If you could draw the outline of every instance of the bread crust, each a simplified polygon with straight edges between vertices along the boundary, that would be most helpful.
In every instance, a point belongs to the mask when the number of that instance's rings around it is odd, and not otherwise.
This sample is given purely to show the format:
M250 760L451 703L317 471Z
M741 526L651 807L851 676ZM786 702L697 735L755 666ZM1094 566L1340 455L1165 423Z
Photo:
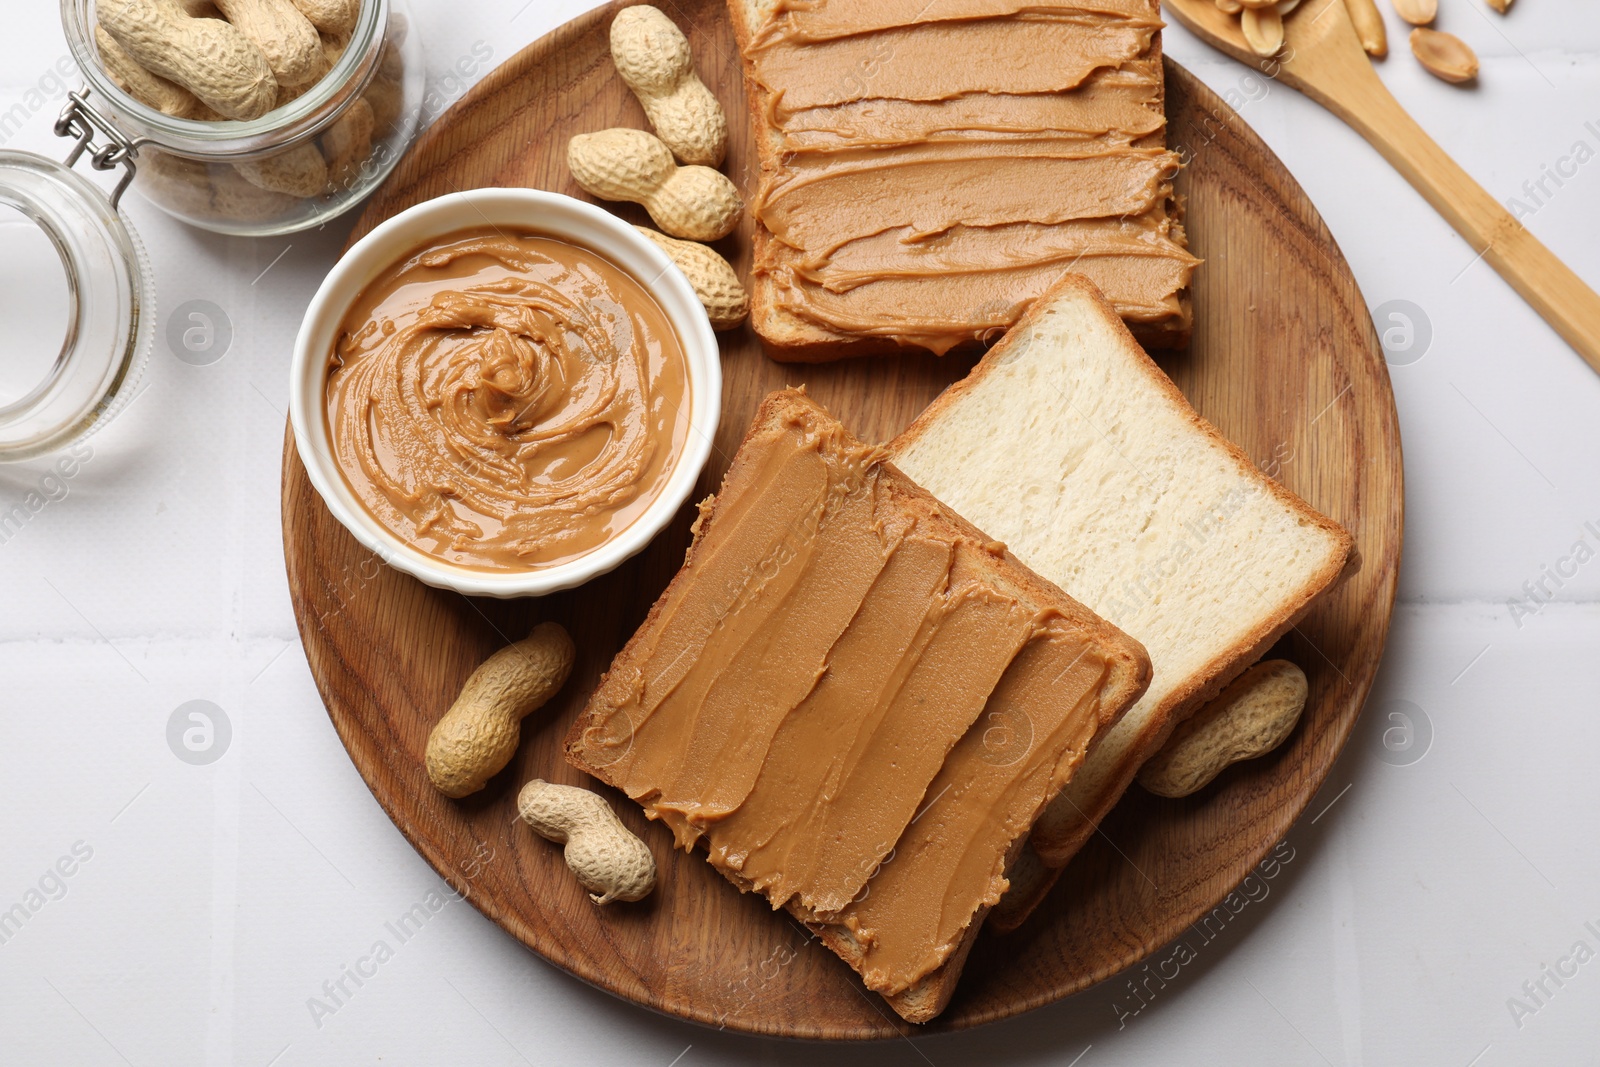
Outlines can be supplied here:
M1247 455L1195 412L1185 397L1122 325L1123 353L1191 427L1221 447L1247 478L1259 484L1277 503L1329 537L1334 545L1323 565L1272 614L1260 620L1245 637L1182 681L1154 710L1091 810L1074 827L1053 827L1048 812L1035 827L1030 843L1046 866L1061 868L1081 848L1132 781L1140 765L1160 747L1178 721L1211 698L1261 656L1308 611L1314 600L1334 583L1346 565L1353 542L1348 532L1277 482L1261 474ZM1068 297L1090 301L1112 323L1121 321L1089 279L1069 273L1038 299L1018 323L963 380L951 385L887 446L892 456L900 453L938 421L947 409L983 382L1032 323L1057 299ZM1002 902L1005 929L1019 925L1055 879L1041 887L1034 886L1031 905L1019 900Z

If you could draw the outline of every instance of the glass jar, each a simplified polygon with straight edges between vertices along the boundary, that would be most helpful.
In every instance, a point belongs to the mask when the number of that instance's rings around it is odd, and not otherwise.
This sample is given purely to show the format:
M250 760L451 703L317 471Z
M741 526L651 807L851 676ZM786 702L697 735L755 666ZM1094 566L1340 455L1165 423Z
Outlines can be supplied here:
M64 114L56 130L80 138L66 165L31 153L0 151L0 204L15 210L40 229L59 258L66 283L66 325L59 352L46 362L41 375L0 399L0 462L29 459L61 448L99 428L132 399L149 350L154 311L148 263L136 234L115 210L115 194L111 199L70 166L94 140L88 121ZM117 149L95 151L92 164L102 170L118 167ZM13 313L24 317L30 309L20 308ZM8 334L21 324L7 322Z
M280 234L318 226L363 199L394 167L412 137L421 109L424 73L420 44L411 32L403 0L362 0L355 27L342 47L324 38L325 52L334 60L327 74L265 115L246 121L181 118L162 113L126 93L103 68L96 43L93 0L62 0L63 24L72 53L89 87L89 98L127 140L137 172L132 188L171 216L201 228L234 235Z

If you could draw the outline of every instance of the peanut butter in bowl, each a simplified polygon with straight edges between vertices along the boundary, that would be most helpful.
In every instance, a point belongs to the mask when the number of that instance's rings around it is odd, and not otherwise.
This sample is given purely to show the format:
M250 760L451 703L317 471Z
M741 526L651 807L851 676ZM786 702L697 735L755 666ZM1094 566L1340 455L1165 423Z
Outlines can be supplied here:
M597 252L562 239L501 226L460 230L432 239L376 274L349 304L327 357L323 392L330 453L343 479L367 515L396 538L450 565L494 573L553 568L591 553L626 530L661 496L685 451L691 428L690 369L683 342L662 305L634 276Z

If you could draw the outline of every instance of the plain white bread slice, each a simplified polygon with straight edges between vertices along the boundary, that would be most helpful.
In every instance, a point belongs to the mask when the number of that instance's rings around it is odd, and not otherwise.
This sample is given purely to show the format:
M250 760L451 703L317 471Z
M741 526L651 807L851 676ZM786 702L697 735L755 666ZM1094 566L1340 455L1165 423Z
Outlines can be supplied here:
M1145 696L1091 749L1082 766L1035 826L1030 843L1044 864L1058 869L1078 850L1177 722L1263 654L1341 574L1352 544L1347 532L1259 471L1244 453L1206 423L1138 344L1089 280L1070 274L1038 300L966 378L946 391L889 447L894 464L966 519L1007 546L1022 562L1146 646L1155 671Z

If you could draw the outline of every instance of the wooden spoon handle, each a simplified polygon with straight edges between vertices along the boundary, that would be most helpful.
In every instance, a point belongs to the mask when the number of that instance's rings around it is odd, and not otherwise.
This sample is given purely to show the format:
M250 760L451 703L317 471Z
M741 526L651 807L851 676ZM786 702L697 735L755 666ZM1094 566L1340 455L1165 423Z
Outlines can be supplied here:
M1358 91L1339 94L1337 99L1318 93L1318 100L1362 134L1431 204L1506 281L1596 370L1600 373L1600 296L1544 245L1437 145L1388 91L1376 74L1370 73L1370 83L1363 77Z

